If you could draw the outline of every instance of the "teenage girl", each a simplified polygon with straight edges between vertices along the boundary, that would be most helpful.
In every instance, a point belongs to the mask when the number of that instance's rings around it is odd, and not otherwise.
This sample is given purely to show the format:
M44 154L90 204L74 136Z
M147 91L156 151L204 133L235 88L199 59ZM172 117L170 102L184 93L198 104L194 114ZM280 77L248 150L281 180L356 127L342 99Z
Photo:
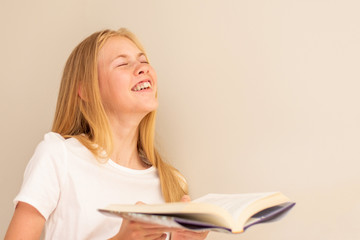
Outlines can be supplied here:
M186 182L180 173L170 165L164 162L154 146L154 133L156 110L158 105L156 73L149 63L146 53L134 34L124 28L117 31L107 30L94 33L81 42L72 52L65 65L60 88L52 132L45 134L43 141L38 145L25 171L23 184L14 201L16 206L15 211L7 232L5 239L39 239L45 227L45 239L167 239L179 240L184 239L206 239L207 232L192 232L101 215L97 209L112 203L135 204L141 202L150 204L168 202L189 201Z

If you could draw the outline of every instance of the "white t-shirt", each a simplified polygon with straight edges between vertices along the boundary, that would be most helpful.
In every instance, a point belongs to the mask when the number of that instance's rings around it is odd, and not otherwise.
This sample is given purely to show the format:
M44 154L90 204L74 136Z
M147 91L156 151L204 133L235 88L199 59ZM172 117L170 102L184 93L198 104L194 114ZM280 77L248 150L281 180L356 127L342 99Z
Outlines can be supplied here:
M96 210L112 203L134 204L139 201L151 204L164 202L161 192L159 179L156 168L152 167L145 170L136 170L123 167L110 160L105 163L100 163L87 148L74 138L64 139L61 135L52 132L45 135L44 139L38 146L25 171L23 184L19 193L14 200L15 205L19 201L25 202L35 207L46 218L45 230L46 234L45 239L107 239L115 235L119 230L122 222L121 218L105 216Z

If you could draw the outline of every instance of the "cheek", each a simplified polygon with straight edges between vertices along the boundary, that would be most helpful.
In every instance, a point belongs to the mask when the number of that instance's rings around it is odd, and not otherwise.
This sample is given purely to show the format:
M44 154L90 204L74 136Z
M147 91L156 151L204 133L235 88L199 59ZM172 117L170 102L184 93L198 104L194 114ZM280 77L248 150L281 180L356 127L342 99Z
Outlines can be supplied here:
M100 94L103 104L106 104L107 99L109 99L110 91L108 83L103 78L99 78L99 90Z
M151 67L149 71L152 78L155 84L155 88L157 85L157 75L155 70Z
M98 67L98 84L101 97L103 98L105 94L107 92L108 86L107 88L108 84L107 79L108 79L107 75L102 69L104 68Z
M131 94L129 90L129 86L128 82L124 81L118 76L115 78L109 78L105 84L103 84L102 99L104 105L105 103L108 107L115 108L122 108L127 105L128 105L130 100L131 100Z
M112 75L110 74L102 73L104 74L99 74L99 88L102 98L106 99L110 99L114 97L118 92L125 91L127 86L126 87L125 81L122 81L123 77L121 74Z

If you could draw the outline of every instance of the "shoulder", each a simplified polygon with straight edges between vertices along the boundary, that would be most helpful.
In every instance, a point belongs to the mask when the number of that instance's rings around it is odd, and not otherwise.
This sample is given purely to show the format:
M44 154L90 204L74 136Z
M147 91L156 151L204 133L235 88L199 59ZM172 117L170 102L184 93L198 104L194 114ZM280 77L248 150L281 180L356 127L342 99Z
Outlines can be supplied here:
M59 134L54 132L50 132L45 134L43 139L38 145L37 149L42 150L53 150L59 152L57 151L63 150L63 149L65 146L65 139Z
M44 136L43 140L39 143L36 150L37 152L46 153L53 155L66 157L67 153L70 152L74 152L78 151L78 152L87 148L82 145L77 139L72 137L70 138L65 138L61 135L59 133L53 132L49 132L44 135Z
M36 166L40 166L47 167L50 165L55 165L64 164L67 156L65 145L65 140L59 133L50 132L45 134L43 140L38 144L32 157L28 165L28 168L31 169Z

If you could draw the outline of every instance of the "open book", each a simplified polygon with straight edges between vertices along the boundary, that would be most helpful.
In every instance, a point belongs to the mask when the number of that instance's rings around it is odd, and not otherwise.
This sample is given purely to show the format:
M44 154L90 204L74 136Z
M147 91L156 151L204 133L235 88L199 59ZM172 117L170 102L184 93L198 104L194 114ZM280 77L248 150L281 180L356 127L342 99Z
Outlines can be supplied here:
M98 210L106 215L117 216L133 220L158 224L170 227L191 229L197 231L211 230L232 233L240 233L244 231L249 227L255 224L277 220L296 204L291 202L286 196L279 192L272 192L268 193L230 194L209 194L202 197L186 203L181 202L150 205L129 205L113 204Z

